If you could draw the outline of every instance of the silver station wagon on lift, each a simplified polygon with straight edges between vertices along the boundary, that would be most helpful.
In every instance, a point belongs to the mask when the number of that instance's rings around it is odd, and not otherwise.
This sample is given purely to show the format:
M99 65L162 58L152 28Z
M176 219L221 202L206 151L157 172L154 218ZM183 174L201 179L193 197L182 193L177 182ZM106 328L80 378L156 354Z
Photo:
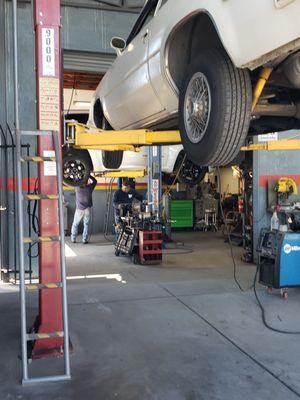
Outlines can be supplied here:
M300 0L147 0L127 40L113 37L111 44L117 53L117 58L97 88L90 113L90 123L98 127L119 130L145 128L158 129L180 129L184 149L188 157L193 163L203 166L220 166L229 164L237 155L247 135L300 128ZM271 68L272 73L256 106L252 111L252 94L263 66ZM103 153L104 167L117 168L121 165L123 155L121 151Z

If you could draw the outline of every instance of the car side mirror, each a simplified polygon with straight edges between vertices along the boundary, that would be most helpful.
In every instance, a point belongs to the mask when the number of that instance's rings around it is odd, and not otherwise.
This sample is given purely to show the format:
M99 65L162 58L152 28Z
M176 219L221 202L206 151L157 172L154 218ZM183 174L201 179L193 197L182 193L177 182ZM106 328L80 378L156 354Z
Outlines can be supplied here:
M126 42L123 38L117 37L113 37L110 44L112 48L116 51L118 56L121 55L122 51L124 50L126 46Z

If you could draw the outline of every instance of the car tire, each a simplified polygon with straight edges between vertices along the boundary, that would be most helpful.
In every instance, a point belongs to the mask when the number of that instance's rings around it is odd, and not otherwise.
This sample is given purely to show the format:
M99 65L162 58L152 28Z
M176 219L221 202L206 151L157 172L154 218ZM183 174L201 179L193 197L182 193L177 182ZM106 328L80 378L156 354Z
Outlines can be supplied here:
M88 180L92 171L92 167L91 162L88 156L84 153L74 152L75 153L70 152L63 156L63 182L68 186L75 187L84 185Z
M180 153L176 162L175 171L176 176L178 173L178 182L185 185L194 186L202 182L205 176L208 171L208 167L202 167L195 164L191 161L184 157L184 153Z
M119 169L122 163L123 159L123 151L104 151L103 149L102 154L102 160L103 164L106 169ZM108 131L113 129L106 119L103 114L101 128Z
M123 159L123 151L102 151L102 161L105 168L110 170L111 169L116 170L114 169L119 169L120 165L121 166Z
M248 70L236 68L223 50L218 48L202 50L201 55L192 61L187 71L180 94L179 105L179 119L182 142L188 157L193 163L203 166L221 166L229 164L237 155L246 138L249 128L251 115L252 91L250 76Z

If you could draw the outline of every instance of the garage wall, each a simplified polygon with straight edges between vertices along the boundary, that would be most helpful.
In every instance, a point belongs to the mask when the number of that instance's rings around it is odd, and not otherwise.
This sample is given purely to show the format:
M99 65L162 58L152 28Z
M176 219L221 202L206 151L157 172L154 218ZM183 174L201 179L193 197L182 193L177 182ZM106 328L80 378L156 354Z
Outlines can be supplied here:
M260 151L254 152L253 159L253 184L254 232L254 249L256 249L259 234L261 229L270 227L271 214L267 212L267 181L277 179L282 176L288 176L292 175L293 178L298 180L300 190L300 151L273 151ZM288 138L300 132L292 131L279 133L279 139ZM256 137L256 143L259 141ZM255 254L256 260L257 258L257 254Z

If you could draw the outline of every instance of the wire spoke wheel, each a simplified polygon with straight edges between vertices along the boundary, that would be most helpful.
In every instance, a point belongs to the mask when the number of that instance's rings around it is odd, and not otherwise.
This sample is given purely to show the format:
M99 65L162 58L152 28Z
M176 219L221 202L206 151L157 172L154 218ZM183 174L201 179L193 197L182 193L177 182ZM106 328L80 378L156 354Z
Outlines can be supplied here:
M203 138L206 132L209 123L211 110L211 94L209 84L205 75L201 72L197 72L192 77L187 88L184 103L184 120L187 136L192 143L199 143Z
M179 95L179 125L182 143L188 159L197 165L206 166L226 166L237 157L241 147L244 143L248 133L251 117L252 95L252 88L249 70L236 68L225 52L217 47L210 49L200 49L198 54L191 61L186 71L185 76Z

